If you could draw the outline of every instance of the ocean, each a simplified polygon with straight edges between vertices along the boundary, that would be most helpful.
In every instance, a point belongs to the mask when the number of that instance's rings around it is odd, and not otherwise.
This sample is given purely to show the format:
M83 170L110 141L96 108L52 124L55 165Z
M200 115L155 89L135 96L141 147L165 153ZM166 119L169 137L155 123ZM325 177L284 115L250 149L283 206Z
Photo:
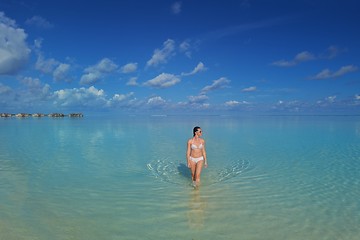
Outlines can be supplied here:
M0 240L121 239L269 239L306 240L331 239L358 240L360 235L360 116L254 116L250 117L230 116L122 116L118 117L86 116L82 118L0 118ZM192 137L193 126L201 126L206 144L208 167L202 171L200 188L194 189L191 185L190 173L186 166L186 141Z

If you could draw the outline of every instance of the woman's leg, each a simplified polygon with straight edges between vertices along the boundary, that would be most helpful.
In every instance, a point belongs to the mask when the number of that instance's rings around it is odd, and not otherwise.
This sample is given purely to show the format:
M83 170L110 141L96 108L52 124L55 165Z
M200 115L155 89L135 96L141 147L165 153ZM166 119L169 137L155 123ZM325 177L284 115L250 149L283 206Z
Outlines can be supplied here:
M200 160L202 161L197 162L195 168L196 166L195 171L195 180L197 185L201 184L200 183L200 176L202 169L204 160Z
M191 160L190 161L190 167L192 179L192 181L195 181L196 180L195 176L196 168L196 163Z

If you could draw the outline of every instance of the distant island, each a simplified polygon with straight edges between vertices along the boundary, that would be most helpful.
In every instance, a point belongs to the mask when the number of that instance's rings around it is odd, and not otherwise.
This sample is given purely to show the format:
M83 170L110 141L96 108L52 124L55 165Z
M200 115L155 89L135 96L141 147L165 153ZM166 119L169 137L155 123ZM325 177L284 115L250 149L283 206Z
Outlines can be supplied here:
M20 118L33 117L39 117L37 118L44 117L51 117L55 118L70 117L77 118L85 116L81 113L72 113L68 114L58 113L49 113L51 114L37 113L32 114L30 113L19 113L15 114L11 113L0 113L0 117L8 118L9 117L16 117Z

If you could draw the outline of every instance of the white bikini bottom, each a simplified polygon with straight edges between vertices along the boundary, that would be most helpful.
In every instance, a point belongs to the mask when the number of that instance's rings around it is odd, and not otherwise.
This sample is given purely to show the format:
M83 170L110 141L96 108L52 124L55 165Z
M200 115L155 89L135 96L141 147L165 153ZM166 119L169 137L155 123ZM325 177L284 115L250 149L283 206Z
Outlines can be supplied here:
M203 156L195 158L190 156L190 160L194 162L194 163L198 163L200 161L204 160L204 157Z

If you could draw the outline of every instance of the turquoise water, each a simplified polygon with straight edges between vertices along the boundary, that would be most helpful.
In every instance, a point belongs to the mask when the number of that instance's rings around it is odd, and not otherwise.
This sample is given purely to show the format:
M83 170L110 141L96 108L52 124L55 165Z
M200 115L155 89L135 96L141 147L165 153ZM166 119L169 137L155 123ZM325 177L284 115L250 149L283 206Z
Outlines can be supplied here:
M115 118L85 117L81 119L18 118L0 119L0 239L12 240L49 239L262 239L359 239L360 232L360 117L303 116L293 117L254 117L248 118L219 116L157 117L132 116ZM190 186L189 173L185 166L186 141L192 134L192 128L196 125L201 126L206 140L209 166L202 174L202 186L197 191Z

